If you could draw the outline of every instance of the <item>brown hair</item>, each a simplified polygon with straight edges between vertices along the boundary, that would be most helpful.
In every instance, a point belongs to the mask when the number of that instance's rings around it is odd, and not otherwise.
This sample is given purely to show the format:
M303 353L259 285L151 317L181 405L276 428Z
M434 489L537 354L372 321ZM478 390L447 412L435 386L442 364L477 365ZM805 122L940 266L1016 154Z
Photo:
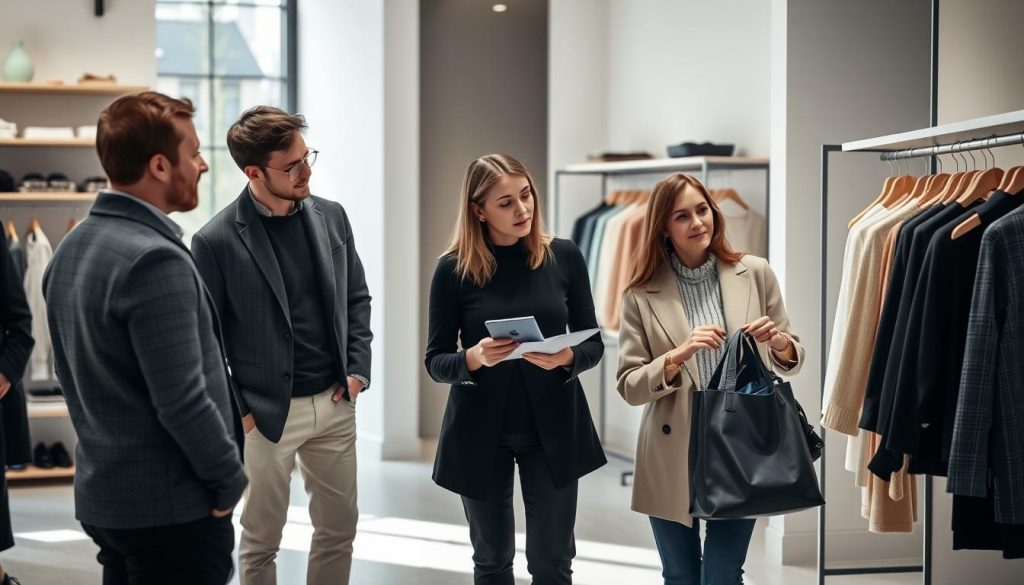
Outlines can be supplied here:
M174 119L190 119L195 112L192 103L186 99L175 99L156 92L148 91L121 97L101 111L98 121L96 147L103 169L112 183L126 185L134 184L142 178L152 157L159 154L164 155L173 165L178 163L178 148L183 138L174 125Z
M639 255L633 266L628 288L643 286L649 283L669 260L668 254L672 252L671 243L664 235L665 229L674 207L677 195L689 186L700 192L711 209L714 223L714 232L708 248L717 258L729 264L733 264L740 260L744 254L734 251L725 239L725 221L721 211L706 188L698 179L686 174L676 173L663 178L655 187L650 197L641 239Z
M273 152L290 149L297 133L306 129L307 125L303 116L299 114L292 115L280 109L268 106L256 106L244 112L241 116L227 131L227 143L230 154L240 169L250 166L265 167Z
M529 255L529 265L532 270L541 267L549 252L552 237L544 232L538 195L532 178L523 164L509 155L491 154L477 159L469 165L464 178L458 214L451 241L445 253L454 255L457 262L457 272L463 278L470 277L477 286L482 286L488 282L496 270L496 261L487 243L484 224L476 219L470 209L471 202L483 207L486 192L504 176L521 176L527 178L534 205L530 232L524 239Z

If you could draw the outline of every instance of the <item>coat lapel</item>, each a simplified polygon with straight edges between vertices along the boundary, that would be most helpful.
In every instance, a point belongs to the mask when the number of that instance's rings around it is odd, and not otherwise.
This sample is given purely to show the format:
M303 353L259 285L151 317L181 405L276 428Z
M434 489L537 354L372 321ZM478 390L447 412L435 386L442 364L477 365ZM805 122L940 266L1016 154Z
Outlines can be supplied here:
M281 271L268 236L264 227L252 202L248 200L249 196L248 185L236 201L236 226L241 239L265 278L279 304L290 328L291 324L286 292Z
M660 272L647 286L647 300L652 313L665 332L672 345L677 347L683 344L689 337L691 333L691 327L688 321L680 295L675 275L670 265L666 263ZM699 377L697 373L695 361L692 357L683 364L694 383L698 383Z
M750 295L751 286L748 269L741 261L734 264L729 264L718 260L717 265L727 333L735 331L751 320L749 313Z
M328 232L326 217L316 206L313 198L306 198L304 208L300 213L303 222L308 233L312 236L310 244L314 254L314 260L319 278L324 305L329 323L335 323L337 291L334 267L331 249L331 244Z

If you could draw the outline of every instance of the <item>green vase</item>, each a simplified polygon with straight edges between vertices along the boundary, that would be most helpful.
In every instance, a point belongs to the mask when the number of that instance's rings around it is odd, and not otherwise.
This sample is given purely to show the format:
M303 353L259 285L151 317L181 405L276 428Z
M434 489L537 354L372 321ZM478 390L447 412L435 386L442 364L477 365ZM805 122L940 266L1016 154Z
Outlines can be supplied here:
M30 82L34 75L34 66L29 56L25 50L22 41L15 41L10 52L4 61L2 67L2 75L4 80L10 82Z

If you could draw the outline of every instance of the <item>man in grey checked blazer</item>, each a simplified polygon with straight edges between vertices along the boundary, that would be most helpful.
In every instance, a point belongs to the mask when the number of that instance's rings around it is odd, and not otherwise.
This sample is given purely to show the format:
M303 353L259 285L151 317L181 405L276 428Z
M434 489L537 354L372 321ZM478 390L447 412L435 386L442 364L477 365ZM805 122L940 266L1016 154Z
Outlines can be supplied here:
M307 584L348 584L358 513L356 498L356 407L358 395L370 384L370 297L347 214L340 204L310 195L309 182L317 153L303 141L304 120L275 108L258 107L245 112L229 130L227 140L231 156L250 180L239 196L196 234L191 247L222 318L229 365L239 393L245 431L245 464L251 483L242 515L242 535L239 551L241 585L276 584L276 555L288 514L290 478L297 456L310 498L309 510L314 531L308 561Z
M983 235L974 290L948 470L947 491L964 496L984 497L994 495L996 522L1009 525L1024 525L1024 382L1024 270L1024 206L991 223Z
M239 419L232 399L215 309L177 226L166 213L192 210L198 203L198 179L207 169L192 120L192 104L150 92L120 98L100 114L96 147L113 188L100 193L87 218L62 240L44 276L44 291L57 371L78 437L75 488L76 517L100 548L98 558L104 567L104 584L196 583L222 585L231 577L234 540L231 512L247 484L234 431Z

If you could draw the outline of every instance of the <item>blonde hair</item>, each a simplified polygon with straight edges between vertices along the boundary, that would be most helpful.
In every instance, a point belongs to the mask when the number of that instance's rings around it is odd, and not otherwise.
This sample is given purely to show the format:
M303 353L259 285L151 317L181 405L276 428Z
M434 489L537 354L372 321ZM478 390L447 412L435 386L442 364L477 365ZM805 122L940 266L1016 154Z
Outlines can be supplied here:
M704 185L696 178L687 174L677 173L663 178L655 187L649 200L641 240L640 249L632 269L630 281L627 289L647 285L669 260L671 245L664 236L665 228L672 213L677 196L688 186L698 191L704 198L712 212L714 227L714 232L708 248L709 252L725 263L734 264L740 260L744 254L737 252L731 248L725 237L725 221L722 212Z
M505 176L521 176L527 179L534 204L531 229L528 235L524 238L531 269L537 269L542 265L549 253L552 236L545 233L541 213L541 207L533 179L523 164L509 155L491 154L476 159L469 165L464 178L458 215L450 243L443 255L453 255L457 263L457 272L461 278L469 277L478 286L483 286L490 280L496 269L496 261L487 242L486 225L478 220L471 211L470 203L483 207L487 191Z

